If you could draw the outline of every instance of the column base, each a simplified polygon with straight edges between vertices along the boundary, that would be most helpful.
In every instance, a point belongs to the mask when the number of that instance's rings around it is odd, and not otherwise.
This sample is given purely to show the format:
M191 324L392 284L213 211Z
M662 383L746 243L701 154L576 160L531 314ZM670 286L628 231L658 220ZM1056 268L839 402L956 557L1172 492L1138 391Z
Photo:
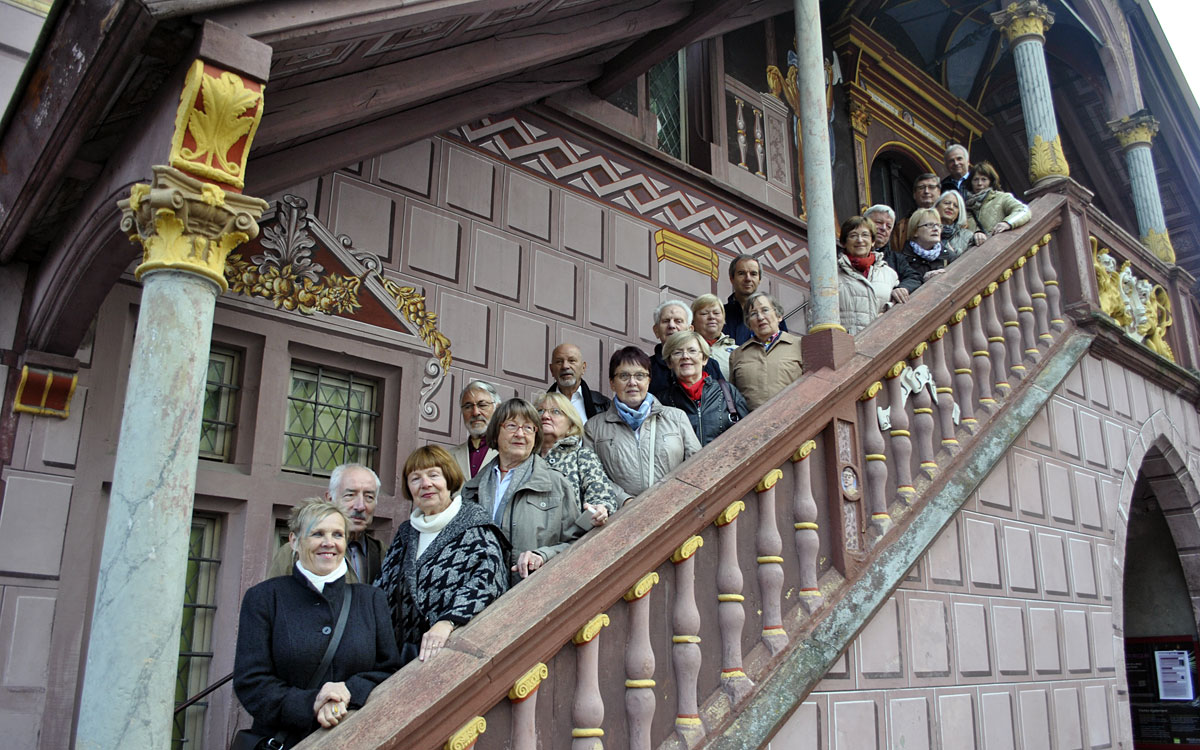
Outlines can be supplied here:
M811 333L801 336L802 354L805 371L812 372L826 367L836 369L846 364L856 353L854 337L843 330L827 329Z

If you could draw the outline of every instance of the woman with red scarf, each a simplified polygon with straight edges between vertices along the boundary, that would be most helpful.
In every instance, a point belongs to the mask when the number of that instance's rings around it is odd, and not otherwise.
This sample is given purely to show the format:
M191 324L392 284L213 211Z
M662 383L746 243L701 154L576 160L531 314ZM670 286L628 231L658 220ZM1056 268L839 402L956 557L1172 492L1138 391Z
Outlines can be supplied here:
M853 216L843 223L841 230L841 242L843 249L838 258L839 280L839 307L841 324L851 334L855 334L869 324L890 305L892 291L899 283L899 278L895 270L884 261L883 254L873 250L874 240L874 225L871 220L860 216Z
M654 395L665 405L680 409L686 414L701 445L706 445L749 412L746 402L739 390L729 382L709 377L704 370L712 352L704 337L695 331L680 331L671 335L663 345L663 355L672 373L666 387Z

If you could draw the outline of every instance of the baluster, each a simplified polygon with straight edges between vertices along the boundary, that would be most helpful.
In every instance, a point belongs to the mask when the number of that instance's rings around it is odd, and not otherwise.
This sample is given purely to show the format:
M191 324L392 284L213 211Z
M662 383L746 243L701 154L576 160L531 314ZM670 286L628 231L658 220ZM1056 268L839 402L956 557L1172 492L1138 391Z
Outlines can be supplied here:
M745 618L743 589L743 577L737 556L737 518L740 512L745 509L745 502L738 500L728 506L714 521L718 529L718 562L717 579L718 617L722 642L721 684L735 706L747 695L754 686L743 670L741 640Z
M820 543L818 533L818 509L812 493L811 480L811 471L808 459L816 444L815 440L807 440L792 456L794 495L793 511L795 539L800 575L799 601L809 615L821 606L823 600L818 581L818 559Z
M1034 244L1025 256L1026 262L1024 269L1034 311L1037 335L1037 342L1048 345L1054 340L1050 330L1050 326L1047 297L1038 262L1036 258L1041 248L1040 244Z
M942 324L929 339L933 362L932 374L936 393L942 447L954 451L959 445L956 436L956 426L959 420L958 409L954 396L952 381L945 354L945 337L948 331L948 326Z
M623 597L629 604L629 628L625 659L626 679L625 684L626 690L625 694L630 750L651 750L651 727L656 705L654 672L655 660L650 638L650 612L648 594L659 579L658 572L651 572L642 577Z
M475 716L454 733L447 741L443 747L447 750L470 750L476 743L481 735L486 731L487 723L485 718L481 716Z
M777 526L775 512L775 485L782 476L782 470L773 469L754 487L758 497L757 559L758 567L757 573L762 607L762 639L773 656L787 644L787 635L782 626L782 613L781 598L784 579L782 551L782 539Z
M1011 387L1007 380L1007 350L1003 334L1004 330L997 311L998 303L996 292L1000 286L995 282L991 282L983 292L984 301L982 307L984 312L990 363L992 368L992 376L995 382L996 395L1003 398L1011 391Z
M536 713L537 691L542 681L549 676L546 664L539 662L516 681L508 694L512 707L511 745L514 750L536 750Z
M675 599L673 616L674 634L672 638L672 660L676 679L677 711L675 722L676 731L688 747L692 747L704 737L705 730L699 715L697 684L701 661L700 639L699 635L700 615L696 604L694 588L695 577L693 556L703 544L701 536L692 536L672 554L671 560L675 565Z
M1020 327L1017 310L1013 300L1014 296L1012 279L1013 273L1012 268L1003 270L999 280L1000 307L999 311L1003 322L1005 340L1008 354L1009 370L1014 381L1018 381L1024 378L1026 371L1023 362Z
M911 467L912 446L906 404L906 396L900 377L908 365L903 361L899 361L885 375L888 391L891 446L895 464L897 498L908 505L916 493L913 483Z
M862 435L865 463L865 493L870 526L877 534L872 544L885 534L892 524L886 503L887 461L884 451L884 441L879 422L877 403L877 396L882 387L881 381L875 381L860 398L860 431Z
M737 166L748 170L747 157L747 152L748 144L746 130L746 123L744 115L744 106L745 102L742 99L735 97L736 113L737 139L740 159Z
M1016 262L1012 268L1013 274L1012 278L1013 286L1011 292L1016 305L1020 324L1020 333L1024 356L1035 362L1040 359L1040 352L1037 346L1035 329L1036 325L1034 310L1026 282L1026 273L1023 269L1026 265L1026 259L1023 255Z
M763 115L762 111L756 108L752 108L755 120L754 128L755 140L755 149L758 168L756 172L756 176L766 178L765 170L766 162L762 120Z
M967 344L965 326L961 324L966 317L966 309L958 309L951 318L950 329L952 351L951 355L954 366L954 385L960 416L960 423L974 433L978 428L978 422L974 415L974 378L971 366L971 359Z
M993 411L997 409L997 403L993 395L991 381L992 371L987 339L984 333L982 320L984 313L981 307L983 298L981 293L972 298L967 304L972 354L972 367L975 384L978 390L980 406Z
M605 614L599 614L590 620L572 639L576 646L577 662L576 685L572 716L575 726L572 730L572 750L602 750L604 732L600 725L603 721L604 711L603 701L600 691L598 673L598 636L603 627L609 625L609 617Z
M912 425L920 458L920 470L927 478L932 479L936 476L938 468L933 442L934 426L933 407L933 397L930 392L930 388L932 376L928 367L924 364L923 357L928 346L927 342L920 342L909 355L912 373L911 384L916 387L911 396L914 403Z
M1066 326L1065 321L1062 317L1061 300L1061 292L1057 278L1057 273L1051 252L1047 251L1039 254L1039 266L1045 289L1049 311L1051 328L1060 331L1065 330ZM1042 237L1041 245L1044 251L1051 240L1051 235L1047 234Z

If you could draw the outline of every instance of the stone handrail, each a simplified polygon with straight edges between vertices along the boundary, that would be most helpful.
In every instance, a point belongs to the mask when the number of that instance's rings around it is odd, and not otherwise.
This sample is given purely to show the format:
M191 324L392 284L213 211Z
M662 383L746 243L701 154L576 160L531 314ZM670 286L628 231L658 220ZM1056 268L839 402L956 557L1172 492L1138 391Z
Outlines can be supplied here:
M357 747L406 748L467 747L486 723L482 744L534 748L536 728L580 749L598 744L608 707L609 746L650 747L672 742L693 746L725 722L783 650L796 647L814 620L828 613L844 582L858 577L868 559L897 535L939 476L937 464L948 465L1012 390L1067 327L1058 277L1062 254L1076 252L1051 237L1069 217L1068 197L1047 194L1032 202L1034 220L962 258L856 339L857 354L842 368L808 373L615 516L605 528L582 539L452 637L446 649L428 664L411 664L377 688L367 706L332 732L320 732L302 743L301 748ZM673 674L653 664L654 645L663 659L662 636L667 634ZM656 713L654 695L674 692L674 702ZM614 657L602 675L597 666L604 651ZM880 406L890 409L890 424L877 418ZM750 508L738 526L739 505ZM550 695L538 709L537 692ZM794 534L779 532L789 522Z

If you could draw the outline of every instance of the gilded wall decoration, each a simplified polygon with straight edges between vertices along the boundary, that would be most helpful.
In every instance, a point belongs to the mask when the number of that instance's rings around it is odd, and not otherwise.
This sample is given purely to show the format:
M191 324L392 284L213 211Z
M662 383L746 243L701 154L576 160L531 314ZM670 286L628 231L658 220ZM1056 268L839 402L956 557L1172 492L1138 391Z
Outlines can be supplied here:
M1126 260L1119 266L1108 248L1100 248L1097 237L1091 237L1093 265L1097 281L1101 309L1121 327L1127 335L1169 360L1176 361L1167 339L1168 329L1173 322L1169 293L1161 286L1148 279L1140 278L1135 274L1130 261Z
M251 145L261 119L263 104L263 84L253 81L196 60L187 74L176 118L175 130L170 149L170 165L181 170L240 190L244 185L244 171Z

